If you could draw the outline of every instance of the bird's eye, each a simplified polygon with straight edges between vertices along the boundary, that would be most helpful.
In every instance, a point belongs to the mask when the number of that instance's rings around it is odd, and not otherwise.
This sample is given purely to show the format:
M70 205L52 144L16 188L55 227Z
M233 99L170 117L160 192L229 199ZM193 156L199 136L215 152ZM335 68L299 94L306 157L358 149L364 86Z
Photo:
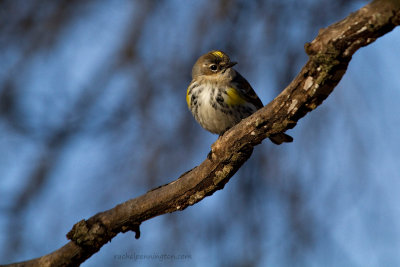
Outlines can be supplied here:
M214 64L213 63L210 67L210 68L212 71L216 71L218 68L218 66Z

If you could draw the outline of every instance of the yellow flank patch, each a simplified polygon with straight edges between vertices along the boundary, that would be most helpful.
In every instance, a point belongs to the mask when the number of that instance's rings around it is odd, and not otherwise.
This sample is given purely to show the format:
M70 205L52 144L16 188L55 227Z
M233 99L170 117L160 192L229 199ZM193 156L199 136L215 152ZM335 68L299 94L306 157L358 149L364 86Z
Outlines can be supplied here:
M227 100L226 98L226 103L231 106L237 105L241 105L247 102L246 101L243 97L242 99L241 95L237 92L237 90L233 88L228 88L226 92L228 96Z
M215 51L211 53L213 54L213 55L218 57L223 58L224 54L220 51Z
M190 109L191 100L189 94L189 88L188 86L186 97L186 101L189 108Z

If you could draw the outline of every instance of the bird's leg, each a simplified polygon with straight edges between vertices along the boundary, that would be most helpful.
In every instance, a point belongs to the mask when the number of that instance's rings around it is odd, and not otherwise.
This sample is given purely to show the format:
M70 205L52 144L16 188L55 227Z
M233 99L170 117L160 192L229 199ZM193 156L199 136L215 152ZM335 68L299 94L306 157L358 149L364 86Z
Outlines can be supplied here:
M219 134L218 138L214 143L212 146L211 144L211 151L208 153L207 158L212 161L213 161L212 156L214 154L215 148L215 144L218 143L218 140L221 138L225 131L223 133Z

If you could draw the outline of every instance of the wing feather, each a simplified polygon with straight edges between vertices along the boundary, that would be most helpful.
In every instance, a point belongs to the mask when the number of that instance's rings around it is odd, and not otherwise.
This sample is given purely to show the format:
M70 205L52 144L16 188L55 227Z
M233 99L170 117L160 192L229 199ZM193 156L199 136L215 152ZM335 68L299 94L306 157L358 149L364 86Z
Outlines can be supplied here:
M235 77L233 78L232 83L236 85L234 86L240 91L241 97L245 99L251 103L258 109L262 108L263 104L249 83L239 72L235 71L236 73Z

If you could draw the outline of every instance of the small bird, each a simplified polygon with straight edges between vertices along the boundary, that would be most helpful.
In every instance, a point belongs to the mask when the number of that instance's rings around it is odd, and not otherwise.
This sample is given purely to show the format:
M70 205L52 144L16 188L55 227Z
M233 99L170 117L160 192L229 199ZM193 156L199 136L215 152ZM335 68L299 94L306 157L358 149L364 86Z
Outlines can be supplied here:
M247 80L238 72L232 68L237 62L231 62L229 56L225 53L219 50L215 50L202 55L195 63L192 70L192 80L187 89L186 100L189 109L198 123L209 132L221 135L230 128L259 109L263 107L263 104ZM293 141L292 137L283 133L278 133L269 137L272 142L276 144Z

